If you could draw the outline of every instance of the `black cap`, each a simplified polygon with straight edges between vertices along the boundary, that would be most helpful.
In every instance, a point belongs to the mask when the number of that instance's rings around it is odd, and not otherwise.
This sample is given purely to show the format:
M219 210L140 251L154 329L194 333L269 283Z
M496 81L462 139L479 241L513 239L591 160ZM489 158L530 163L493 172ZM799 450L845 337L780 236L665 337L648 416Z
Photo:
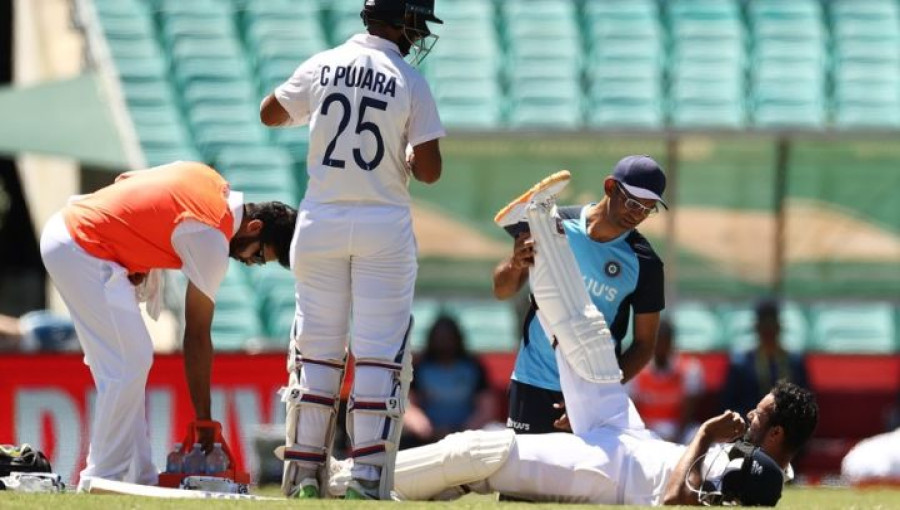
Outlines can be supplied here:
M743 506L775 506L781 497L784 483L784 473L778 464L758 447L744 441L739 441L734 445L728 455L732 460L722 478L722 494L724 500L738 502Z
M663 171L656 161L646 155L632 155L624 158L617 163L612 174L612 178L619 182L630 194L638 198L656 200L666 208L669 208L662 198L666 185L666 178Z

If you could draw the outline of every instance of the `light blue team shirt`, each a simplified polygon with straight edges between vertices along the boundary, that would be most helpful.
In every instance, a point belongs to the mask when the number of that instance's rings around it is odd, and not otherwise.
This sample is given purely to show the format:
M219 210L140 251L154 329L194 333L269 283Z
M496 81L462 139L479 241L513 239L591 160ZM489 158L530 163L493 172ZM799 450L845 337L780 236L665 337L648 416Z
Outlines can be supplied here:
M586 215L592 204L583 206L560 207L559 211L569 244L580 269L585 287L593 303L604 316L617 343L616 350L620 355L622 339L627 331L631 308L636 313L658 312L664 308L663 276L662 263L644 237L634 229L606 242L593 241L587 234ZM523 339L517 357L512 377L515 381L550 390L561 391L559 373L552 345L535 314L534 300L523 327Z

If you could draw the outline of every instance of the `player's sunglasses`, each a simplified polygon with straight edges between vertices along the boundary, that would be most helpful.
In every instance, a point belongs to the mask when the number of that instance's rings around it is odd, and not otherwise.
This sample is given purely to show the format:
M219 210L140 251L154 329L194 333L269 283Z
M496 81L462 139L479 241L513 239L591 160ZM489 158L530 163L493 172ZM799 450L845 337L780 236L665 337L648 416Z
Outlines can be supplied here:
M630 196L622 187L619 183L615 186L625 199L624 204L629 211L637 212L644 215L653 215L658 213L659 209L657 203L649 207L642 204L638 201Z

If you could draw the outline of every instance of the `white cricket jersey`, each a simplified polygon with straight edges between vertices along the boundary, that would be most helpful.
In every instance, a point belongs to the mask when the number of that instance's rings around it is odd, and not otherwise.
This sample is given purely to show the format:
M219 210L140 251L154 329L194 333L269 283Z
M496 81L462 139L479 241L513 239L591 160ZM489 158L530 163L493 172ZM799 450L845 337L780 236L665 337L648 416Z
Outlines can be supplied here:
M310 124L310 141L307 161L308 183L304 201L319 203L337 203L344 202L407 205L410 201L405 153L407 144L414 146L445 136L428 84L419 72L404 60L396 44L380 37L358 33L342 45L315 55L300 65L289 79L275 90L274 96L290 115L292 125Z

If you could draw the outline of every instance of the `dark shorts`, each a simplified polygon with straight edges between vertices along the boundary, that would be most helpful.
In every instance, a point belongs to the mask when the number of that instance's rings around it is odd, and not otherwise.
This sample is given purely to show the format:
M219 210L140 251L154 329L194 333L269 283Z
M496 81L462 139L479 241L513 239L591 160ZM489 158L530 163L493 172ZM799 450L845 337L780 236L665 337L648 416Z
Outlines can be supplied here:
M563 396L561 392L549 390L516 381L511 379L509 387L509 409L507 423L507 428L511 428L518 434L535 434L557 432L563 432L553 426L553 422L562 416L563 410L554 408L553 404L563 402Z

